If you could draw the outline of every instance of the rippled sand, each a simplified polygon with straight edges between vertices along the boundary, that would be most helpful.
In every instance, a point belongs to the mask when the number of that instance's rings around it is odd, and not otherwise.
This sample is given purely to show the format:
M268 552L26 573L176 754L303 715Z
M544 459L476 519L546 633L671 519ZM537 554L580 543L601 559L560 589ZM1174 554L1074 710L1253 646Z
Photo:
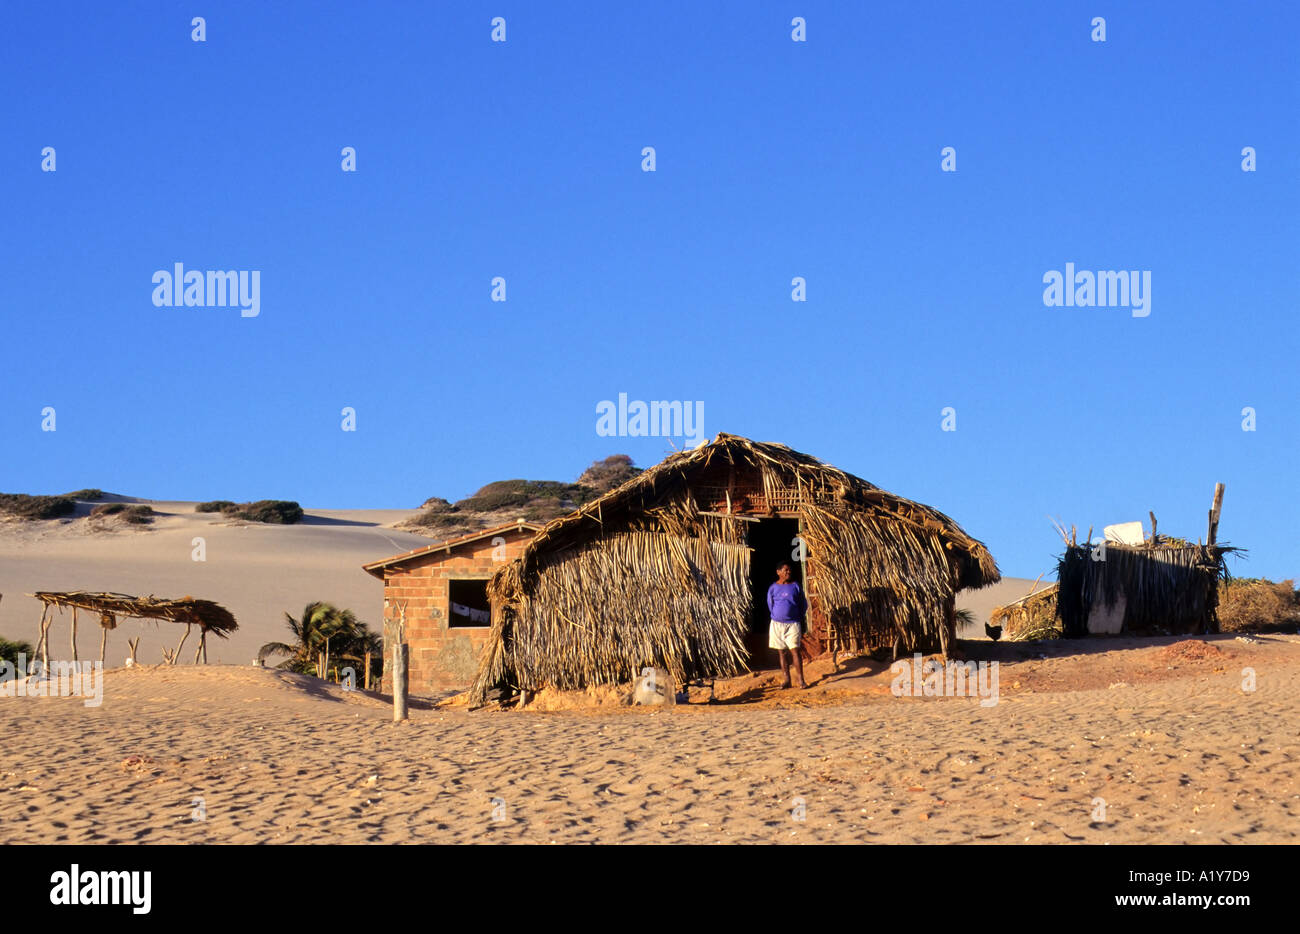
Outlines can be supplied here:
M894 698L886 666L857 661L837 676L817 668L818 685L806 693L776 691L769 675L720 684L718 705L556 712L416 708L409 723L395 725L384 702L304 677L245 667L134 669L108 672L103 705L87 709L80 699L0 698L0 842L894 842L1097 843L1296 842L1300 833L1300 638L1274 635L1249 644L1218 636L1205 653L1134 640L1067 655L1068 646L1042 650L993 645L985 651L1002 662L1000 703L988 708L969 698ZM1257 691L1241 690L1245 666L1256 671Z

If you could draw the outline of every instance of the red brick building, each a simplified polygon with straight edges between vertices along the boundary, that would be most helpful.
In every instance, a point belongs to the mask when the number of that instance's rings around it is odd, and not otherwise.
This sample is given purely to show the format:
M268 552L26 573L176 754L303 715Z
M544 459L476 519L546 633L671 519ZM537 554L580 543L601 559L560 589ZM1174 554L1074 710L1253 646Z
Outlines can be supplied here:
M362 566L366 572L384 581L384 608L385 660L393 658L388 634L405 613L406 640L409 647L409 689L411 694L428 694L469 687L477 670L479 654L490 633L490 604L485 585L498 568L518 555L540 527L522 520L437 543ZM386 663L382 690L391 691L391 666Z

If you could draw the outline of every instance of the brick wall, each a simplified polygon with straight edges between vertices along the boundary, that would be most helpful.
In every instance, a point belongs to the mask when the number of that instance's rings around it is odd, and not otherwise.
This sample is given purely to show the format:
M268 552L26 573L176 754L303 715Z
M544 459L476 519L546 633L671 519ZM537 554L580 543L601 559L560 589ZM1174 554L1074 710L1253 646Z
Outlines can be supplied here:
M477 670L479 655L490 634L490 626L449 628L449 606L448 581L453 579L488 578L505 562L518 556L533 533L508 530L499 534L505 541L499 552L493 542L494 536L454 547L451 552L441 551L418 557L398 567L385 569L384 586L385 654L386 663L382 691L391 692L391 670L392 647L387 640L388 627L399 618L398 602L406 605L406 640L409 647L409 690L412 695L424 695L469 687Z

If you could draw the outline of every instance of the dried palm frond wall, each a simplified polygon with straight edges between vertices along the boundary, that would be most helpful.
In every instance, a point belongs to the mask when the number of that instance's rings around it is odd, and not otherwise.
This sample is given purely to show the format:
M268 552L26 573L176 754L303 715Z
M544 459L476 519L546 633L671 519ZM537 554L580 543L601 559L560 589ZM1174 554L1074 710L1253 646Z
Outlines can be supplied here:
M1217 612L1219 581L1227 577L1224 555L1241 550L1227 545L1171 545L1163 543L1128 546L1108 542L1101 561L1093 557L1102 553L1090 544L1067 545L1058 565L1058 613L1066 637L1080 637L1088 635L1088 618L1094 607L1113 606L1121 596L1126 600L1122 631L1137 633L1206 633L1219 631Z

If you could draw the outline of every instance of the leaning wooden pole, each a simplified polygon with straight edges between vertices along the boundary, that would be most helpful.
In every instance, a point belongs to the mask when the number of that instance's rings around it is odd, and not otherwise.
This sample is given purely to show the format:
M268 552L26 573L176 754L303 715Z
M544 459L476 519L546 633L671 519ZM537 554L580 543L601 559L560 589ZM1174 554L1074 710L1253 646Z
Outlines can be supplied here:
M101 666L105 663L106 655L106 643L108 628L106 627L101 627L101 643L99 659Z
M39 625L39 634L37 646L34 652L34 656L40 655L47 665L47 656L45 653L45 646L47 635L47 626L46 621L50 609L48 604L43 604L43 610L41 619Z

